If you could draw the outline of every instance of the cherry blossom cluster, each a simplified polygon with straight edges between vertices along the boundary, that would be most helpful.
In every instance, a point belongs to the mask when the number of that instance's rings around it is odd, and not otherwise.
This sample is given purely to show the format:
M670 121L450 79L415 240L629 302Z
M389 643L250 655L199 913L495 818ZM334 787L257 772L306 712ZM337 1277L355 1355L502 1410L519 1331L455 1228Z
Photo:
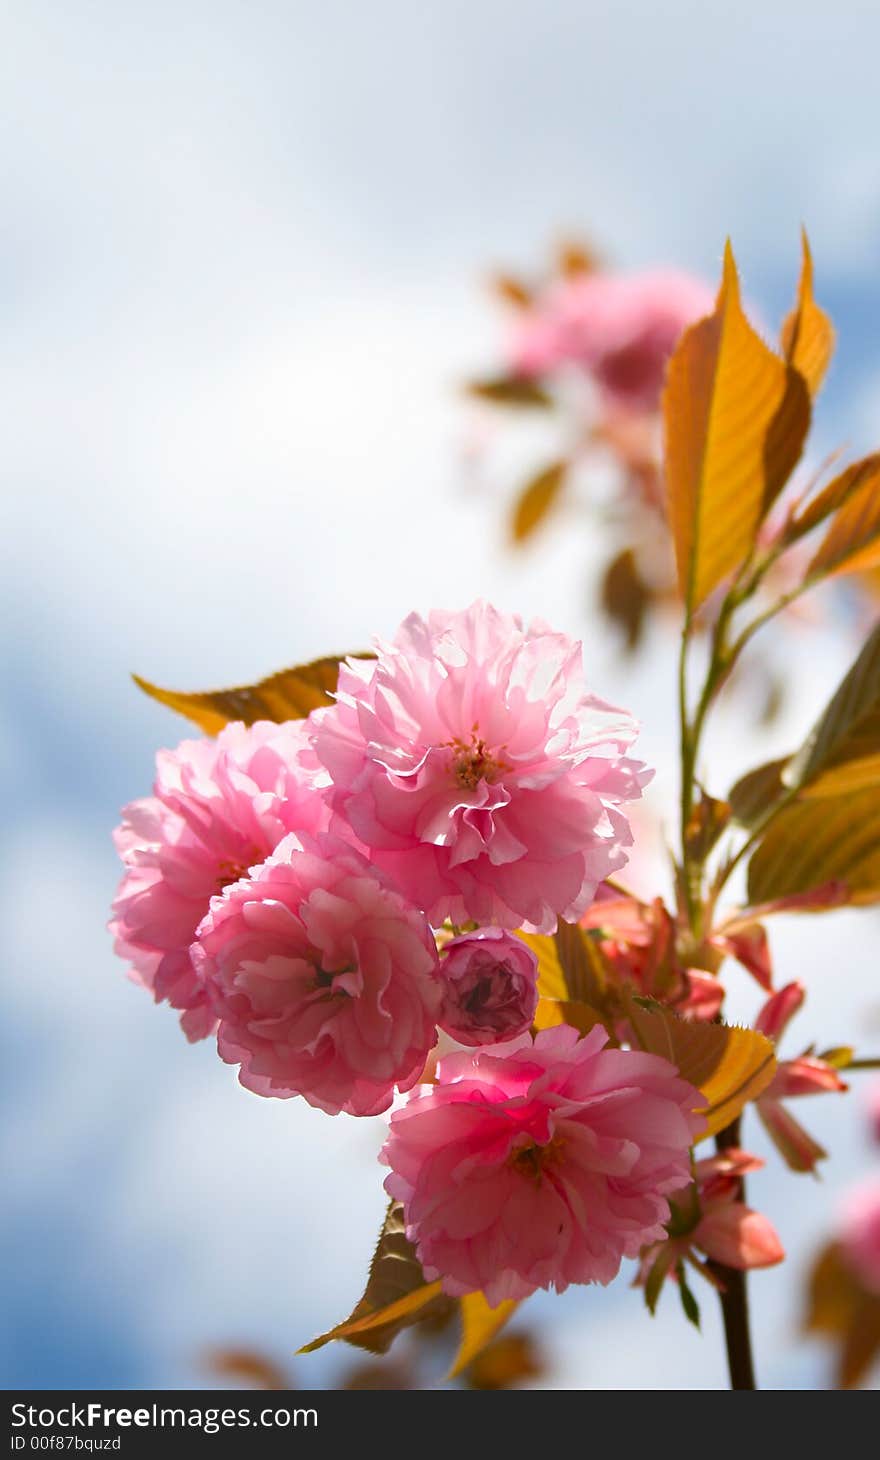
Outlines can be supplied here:
M115 838L126 869L113 908L112 932L135 980L177 1009L190 1040L215 1036L219 1054L256 1095L302 1098L329 1114L374 1115L395 1106L382 1159L390 1168L386 1189L404 1203L408 1231L426 1270L454 1294L482 1288L493 1303L549 1285L611 1280L623 1259L664 1238L670 1193L691 1183L690 1147L703 1125L700 1094L661 1057L607 1046L601 1027L584 1038L566 1024L531 1035L538 998L536 957L517 931L548 933L588 912L602 881L625 864L631 839L625 806L639 796L650 772L628 755L638 729L632 717L586 690L579 645L539 621L528 626L479 601L463 612L411 615L373 657L343 663L334 702L300 722L230 724L214 739L189 740L159 755L153 795L127 806ZM439 1030L451 1049L427 1075Z

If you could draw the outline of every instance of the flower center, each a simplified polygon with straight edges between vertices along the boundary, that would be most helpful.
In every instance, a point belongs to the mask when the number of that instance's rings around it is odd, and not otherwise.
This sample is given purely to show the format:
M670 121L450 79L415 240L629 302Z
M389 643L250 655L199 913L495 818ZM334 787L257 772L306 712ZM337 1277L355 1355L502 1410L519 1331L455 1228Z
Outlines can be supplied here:
M242 862L225 859L218 862L216 882L217 887L221 891L227 886L240 880L246 876L250 867Z
M508 1159L509 1164L521 1175L537 1186L541 1184L543 1167L554 1164L559 1160L565 1142L562 1137L555 1135L548 1143L541 1145L535 1142L524 1145L512 1152Z
M478 724L472 727L469 743L458 737L447 743L453 752L452 770L455 781L463 789L472 790L482 781L492 784L496 781L502 772L511 768L504 761L497 758L490 752L484 740L479 734Z

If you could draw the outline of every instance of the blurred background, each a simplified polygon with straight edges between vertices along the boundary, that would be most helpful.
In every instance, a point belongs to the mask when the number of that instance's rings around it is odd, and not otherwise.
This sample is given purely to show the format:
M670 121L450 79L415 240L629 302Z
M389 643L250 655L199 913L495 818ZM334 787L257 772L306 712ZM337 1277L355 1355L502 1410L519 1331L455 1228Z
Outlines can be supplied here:
M643 720L642 755L659 768L651 806L670 816L676 788L672 637L660 628L638 659L627 659L595 610L589 565L602 553L563 511L527 554L508 549L502 496L472 468L475 423L460 382L497 364L500 326L482 281L495 266L531 270L560 233L585 235L623 266L670 263L716 279L725 235L733 235L748 297L774 327L794 296L801 221L811 230L819 296L838 326L838 353L820 401L812 456L844 442L853 454L880 446L880 153L875 92L880 13L872 2L722 4L575 0L334 3L127 3L2 3L0 174L0 463L4 502L0 754L3 770L3 1170L0 1379L7 1387L195 1387L206 1382L205 1352L222 1345L255 1349L286 1365L300 1387L332 1385L352 1355L334 1346L292 1361L297 1346L345 1316L359 1295L384 1204L376 1155L383 1127L247 1095L207 1044L188 1048L173 1014L126 980L104 927L119 870L109 837L122 803L149 791L155 749L185 735L184 722L137 694L128 671L183 689L242 683L321 654L359 648L415 608L462 606L479 594L583 638L590 682ZM543 1351L549 1388L725 1387L721 1327L706 1289L703 1336L690 1329L668 1291L653 1322L624 1277L611 1288L534 1298L524 1313ZM831 1153L821 1184L772 1164L751 1181L750 1197L776 1221L791 1260L751 1279L759 1370L767 1387L820 1388L831 1383L828 1351L798 1334L804 1277L845 1186L871 1162L858 1077L850 1095L811 1102L804 1118ZM810 988L792 1043L880 1045L874 912L774 924L777 968ZM793 675L782 713L767 731L731 703L709 740L710 782L722 791L741 770L797 744L855 652L846 604L785 650ZM734 1011L753 1017L758 990L733 973ZM747 1144L767 1153L754 1122Z

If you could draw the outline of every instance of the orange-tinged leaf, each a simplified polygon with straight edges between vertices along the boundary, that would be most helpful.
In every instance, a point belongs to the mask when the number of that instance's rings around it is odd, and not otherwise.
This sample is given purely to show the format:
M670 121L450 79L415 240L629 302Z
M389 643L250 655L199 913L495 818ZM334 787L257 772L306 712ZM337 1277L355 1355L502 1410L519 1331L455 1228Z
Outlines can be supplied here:
M511 531L514 542L522 543L531 538L552 511L558 501L566 480L568 465L567 461L558 461L540 471L527 482L515 501L511 524Z
M680 589L689 613L698 608L719 584L743 563L753 546L759 525L799 459L810 418L809 395L803 377L761 342L742 310L735 262L729 244L726 248L722 283L714 313L685 331L670 361L663 401L666 484Z
M876 784L846 793L799 800L780 810L768 827L751 858L748 873L749 901L761 903L808 891L832 882L846 884L848 904L865 905L880 901L880 798Z
M594 939L580 926L560 919L555 935L530 934L520 931L517 935L532 949L538 960L538 992L544 998L555 1001L571 1000L595 1005L598 1009L602 1006L606 983L602 955Z
M807 1332L817 1332L827 1335L834 1341L837 1351L837 1384L843 1388L852 1388L864 1378L880 1351L880 1295L863 1289L845 1261L837 1244L832 1243L820 1253L809 1279L804 1327Z
M440 1282L427 1283L413 1248L405 1235L402 1206L393 1201L389 1206L371 1264L365 1292L348 1319L306 1345L299 1352L312 1352L334 1339L343 1339L373 1353L385 1353L401 1329L429 1317L435 1317L452 1302L442 1294Z
M291 1375L287 1373L273 1360L260 1352L244 1349L221 1349L209 1351L205 1357L205 1367L217 1377L265 1391L284 1391L292 1388Z
M497 1391L508 1389L518 1385L524 1380L541 1378L545 1370L540 1351L529 1333L516 1333L502 1336L480 1353L468 1368L466 1380L469 1389Z
M872 454L849 466L827 484L794 518L786 534L788 540L793 541L805 536L833 513L839 510L857 493L871 485L876 489L880 480L880 454Z
M569 277L578 277L595 271L599 265L599 258L592 249L583 243L573 239L561 241L557 251L557 259L560 272Z
M605 1024L605 1016L590 1005L582 1001L560 1000L543 997L539 999L533 1023L533 1027L538 1031L563 1024L567 1024L577 1029L581 1035L588 1033L596 1024Z
M253 685L224 690L190 693L163 689L136 675L132 676L136 684L149 696L193 721L208 735L215 735L229 722L238 720L250 725L262 719L277 722L306 718L312 710L331 703L343 656L329 656L304 665L281 671ZM349 657L373 658L369 653L359 653Z
M642 1049L665 1057L678 1068L681 1076L699 1089L705 1098L706 1129L703 1136L716 1134L737 1117L746 1103L759 1097L771 1082L777 1066L772 1043L756 1030L712 1023L689 1022L660 1007L646 1009L630 998L627 1010L629 1021Z
M496 1308L491 1308L482 1292L475 1292L460 1299L460 1308L462 1331L461 1341L448 1376L450 1380L460 1375L497 1335L519 1306L519 1302L515 1300L504 1300Z
M523 280L506 272L498 272L491 277L490 285L494 293L506 303L512 305L518 309L528 309L533 301L533 292Z
M842 574L872 570L880 566L880 463L871 470L866 470L856 490L852 491L832 519L827 532L808 566L806 575L809 580Z
M834 349L835 333L829 316L816 304L813 293L813 262L806 231L802 229L802 265L796 306L787 317L782 327L781 346L785 359L804 377L812 397L816 395L822 383Z

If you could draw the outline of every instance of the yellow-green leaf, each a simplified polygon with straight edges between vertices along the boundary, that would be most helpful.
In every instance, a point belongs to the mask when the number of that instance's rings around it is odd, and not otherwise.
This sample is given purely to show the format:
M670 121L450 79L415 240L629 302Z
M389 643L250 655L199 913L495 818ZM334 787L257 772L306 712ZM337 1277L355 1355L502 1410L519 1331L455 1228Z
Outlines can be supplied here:
M809 564L806 575L809 580L870 570L880 566L880 461L870 469L863 463L864 468L857 486L848 495L831 520L826 534Z
M749 901L759 903L805 892L831 882L846 884L848 903L869 904L880 900L880 797L876 783L845 794L797 800L777 813L750 859L748 874Z
M543 998L553 1001L571 1001L593 1005L597 1010L602 1007L606 985L605 971L601 953L595 940L580 926L560 919L554 935L529 934L519 931L518 935L532 950L538 959L538 991Z
M784 785L797 789L807 788L812 795L837 795L870 786L880 787L880 627L878 623L802 748L788 764L782 774Z
M559 461L540 471L527 482L516 499L511 522L511 531L514 542L522 543L531 538L551 512L558 500L565 483L568 467L567 461Z
M677 1067L682 1077L697 1087L705 1098L706 1135L716 1134L737 1117L746 1103L759 1097L771 1082L776 1066L773 1046L767 1038L755 1030L712 1023L689 1022L660 1007L645 1009L633 998L628 1003L628 1019L642 1049L664 1056Z
M442 1293L440 1282L427 1283L412 1245L405 1236L402 1206L394 1201L389 1206L371 1264L365 1292L348 1319L304 1346L299 1352L312 1352L334 1339L342 1339L376 1354L385 1353L401 1329L430 1317L435 1317L452 1304Z
M281 671L253 685L223 690L190 693L163 689L136 675L132 676L136 684L149 696L193 721L208 735L215 735L229 722L238 720L250 725L262 719L277 722L306 718L312 710L331 703L336 687L341 661L347 656L328 656L304 665ZM373 658L370 653L359 653L348 657Z
M469 394L496 405L518 408L537 408L546 409L553 405L552 396L537 383L525 377L510 376L487 380L471 382L467 388Z
M519 1306L517 1300L503 1300L496 1308L491 1308L482 1292L475 1292L460 1299L460 1309L462 1333L461 1341L448 1376L450 1380L461 1374L497 1335Z
M714 313L685 331L670 361L663 401L666 485L681 593L690 612L699 607L718 585L744 562L754 543L758 527L799 459L810 418L809 394L803 377L763 343L742 311L735 261L727 244L722 283Z
M782 327L781 344L785 359L804 377L812 397L816 395L822 383L834 349L835 333L829 316L816 304L813 293L813 263L806 231L802 229L802 265L796 306L787 317Z

